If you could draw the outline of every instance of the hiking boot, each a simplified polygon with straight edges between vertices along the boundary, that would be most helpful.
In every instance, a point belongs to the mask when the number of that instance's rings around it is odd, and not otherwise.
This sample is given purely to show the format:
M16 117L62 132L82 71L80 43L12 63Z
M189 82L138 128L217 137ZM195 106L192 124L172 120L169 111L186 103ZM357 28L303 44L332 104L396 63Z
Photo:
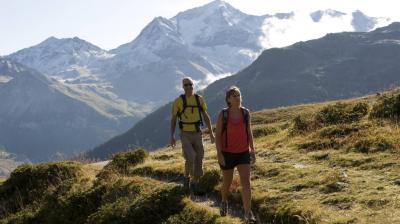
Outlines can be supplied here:
M198 194L199 196L199 187L198 183L194 182L191 182L190 185L190 190L192 194L197 196Z
M189 190L190 181L190 177L184 177L183 186L185 190Z
M228 212L228 202L226 201L224 202L223 200L220 205L220 215L222 216L226 216Z
M256 224L257 222L257 221L253 213L252 212L251 210L250 213L249 211L246 215L245 213L245 223L248 224Z

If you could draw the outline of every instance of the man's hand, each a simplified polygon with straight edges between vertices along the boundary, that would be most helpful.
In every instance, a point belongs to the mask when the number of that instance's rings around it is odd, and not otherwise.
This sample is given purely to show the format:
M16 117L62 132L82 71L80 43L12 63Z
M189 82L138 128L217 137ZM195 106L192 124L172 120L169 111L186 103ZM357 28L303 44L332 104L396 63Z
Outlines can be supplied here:
M210 133L210 140L213 145L215 142L215 137L213 133Z
M170 145L173 149L176 145L176 140L174 136L171 136Z

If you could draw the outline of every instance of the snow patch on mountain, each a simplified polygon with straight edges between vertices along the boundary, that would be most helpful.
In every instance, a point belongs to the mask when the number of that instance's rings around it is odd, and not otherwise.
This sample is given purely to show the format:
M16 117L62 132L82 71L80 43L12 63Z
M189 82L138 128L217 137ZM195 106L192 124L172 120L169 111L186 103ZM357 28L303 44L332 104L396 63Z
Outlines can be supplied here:
M0 83L6 83L12 80L13 78L13 77L5 75L0 75Z

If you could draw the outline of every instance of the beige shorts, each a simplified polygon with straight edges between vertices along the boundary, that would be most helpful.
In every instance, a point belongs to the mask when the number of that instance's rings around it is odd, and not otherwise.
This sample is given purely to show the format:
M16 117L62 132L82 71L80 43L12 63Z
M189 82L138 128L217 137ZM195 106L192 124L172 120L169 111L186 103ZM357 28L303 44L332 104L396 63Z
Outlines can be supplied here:
M203 175L203 171L202 167L204 155L204 149L202 139L202 132L190 132L182 131L181 134L182 152L185 159L185 177L190 176L195 178L199 178Z

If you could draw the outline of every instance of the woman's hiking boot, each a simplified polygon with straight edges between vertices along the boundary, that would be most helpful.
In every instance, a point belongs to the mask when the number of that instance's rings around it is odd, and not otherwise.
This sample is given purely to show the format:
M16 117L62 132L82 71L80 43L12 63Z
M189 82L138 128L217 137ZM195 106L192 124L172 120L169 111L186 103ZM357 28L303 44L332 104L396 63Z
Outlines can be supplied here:
M226 216L228 212L228 202L226 201L222 201L220 205L220 215L222 216Z
M190 177L184 177L183 186L185 190L189 191L190 181Z

